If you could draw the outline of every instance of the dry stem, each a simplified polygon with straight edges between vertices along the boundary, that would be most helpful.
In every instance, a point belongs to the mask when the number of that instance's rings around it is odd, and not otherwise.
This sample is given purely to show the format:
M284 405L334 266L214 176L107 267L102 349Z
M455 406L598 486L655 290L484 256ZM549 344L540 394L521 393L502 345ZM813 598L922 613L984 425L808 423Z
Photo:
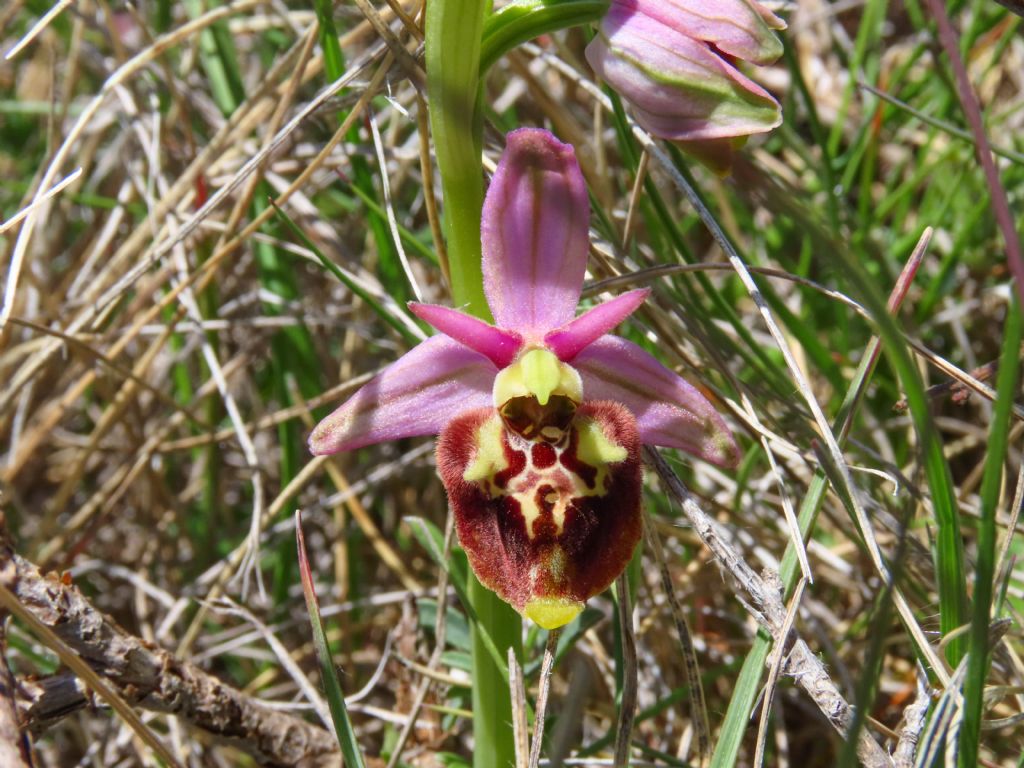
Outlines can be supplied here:
M37 567L20 557L5 545L0 553L0 559L17 570L12 590L19 601L120 692L129 703L147 710L176 715L184 721L242 749L266 766L317 768L341 765L336 742L329 732L292 715L275 711L225 684L193 664L175 659L169 651L153 646L117 627L111 619L94 608L75 587L40 573ZM67 675L22 684L20 693L24 719L31 728L40 729L91 703L86 691Z
M716 522L702 510L673 470L656 451L646 448L646 458L664 483L669 494L679 503L700 539L715 555L721 568L744 593L754 617L772 636L775 643L785 643L784 633L787 612L782 599L780 587L757 575L734 548ZM826 671L822 663L794 629L789 635L793 640L784 671L795 679L839 733L844 736L852 720L852 709ZM884 749L867 733L862 731L858 736L857 752L862 764L870 768L892 768L893 762Z

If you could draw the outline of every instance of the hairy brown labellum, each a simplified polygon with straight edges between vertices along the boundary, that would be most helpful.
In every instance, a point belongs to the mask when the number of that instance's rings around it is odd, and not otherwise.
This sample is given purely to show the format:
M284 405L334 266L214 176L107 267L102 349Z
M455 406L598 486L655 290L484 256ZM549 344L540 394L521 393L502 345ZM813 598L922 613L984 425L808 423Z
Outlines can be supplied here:
M562 626L578 614L586 600L606 589L626 567L642 534L640 437L634 416L625 407L610 401L583 402L561 440L555 443L540 439L529 439L507 428L500 415L492 408L473 409L455 418L442 432L437 446L438 467L452 506L459 540L481 582L526 616L547 629Z

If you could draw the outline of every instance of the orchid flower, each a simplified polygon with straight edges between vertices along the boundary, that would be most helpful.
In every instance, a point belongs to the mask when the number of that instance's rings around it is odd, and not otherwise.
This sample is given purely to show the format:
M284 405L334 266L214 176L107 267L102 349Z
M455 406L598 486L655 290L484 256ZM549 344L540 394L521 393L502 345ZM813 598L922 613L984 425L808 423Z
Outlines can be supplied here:
M736 69L736 59L760 65L773 62L782 54L782 45L772 30L785 29L785 23L754 0L614 0L585 54L593 69L632 105L637 122L654 136L673 140L714 169L723 172L730 166L733 147L748 135L768 131L781 123L781 110L773 96Z
M512 132L487 193L482 214L483 285L495 325L444 306L410 303L411 312L441 332L419 344L373 379L314 429L309 442L313 454L328 454L408 436L438 434L437 464L452 505L459 539L479 580L527 617L546 628L562 626L578 614L586 600L607 588L626 566L641 535L641 444L678 448L718 465L735 466L739 452L728 428L707 398L637 345L607 334L645 301L648 289L629 291L576 316L587 260L589 207L585 184L572 148L541 129L522 129Z

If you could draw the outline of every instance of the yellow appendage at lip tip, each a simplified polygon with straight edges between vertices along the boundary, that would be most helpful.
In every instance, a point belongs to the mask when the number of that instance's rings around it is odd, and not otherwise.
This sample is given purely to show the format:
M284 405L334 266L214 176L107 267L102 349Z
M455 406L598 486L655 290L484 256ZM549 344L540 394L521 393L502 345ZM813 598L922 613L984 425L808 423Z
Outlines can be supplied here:
M584 606L582 602L567 599L549 598L536 598L527 602L523 611L523 615L544 629L549 630L561 628L570 622L580 614Z

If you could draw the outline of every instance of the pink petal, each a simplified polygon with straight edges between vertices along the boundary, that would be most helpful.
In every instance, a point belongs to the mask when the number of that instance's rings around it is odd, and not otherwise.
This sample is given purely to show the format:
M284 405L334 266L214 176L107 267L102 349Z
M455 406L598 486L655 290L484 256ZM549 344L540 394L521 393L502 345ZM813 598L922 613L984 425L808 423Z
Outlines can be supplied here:
M548 132L540 129L525 128L508 133L506 147L487 192L482 215L482 241L484 284L487 300L498 326L520 332L529 340L540 340L544 333L573 319L584 277L588 248L589 204L584 180L571 146L560 142Z
M584 52L594 70L632 104L637 121L652 134L666 139L691 141L740 136L769 131L781 123L781 110L773 97L705 44L648 17L613 5L601 24L600 30Z
M596 306L565 325L547 334L544 339L546 345L564 362L569 362L587 346L616 327L642 304L650 293L650 289L638 289L623 294Z
M782 44L772 30L784 29L786 25L783 21L758 3L751 0L613 0L613 4L625 10L646 15L692 38L712 44L718 49L728 54L755 64L767 64L775 61L783 52Z
M605 336L584 349L572 363L582 376L585 400L615 400L629 408L637 420L641 438L644 443L681 449L697 457L718 465L731 467L739 463L739 450L728 427L712 405L697 389L664 366L648 353L633 343L617 337Z
M434 336L418 345L388 367L354 394L349 400L318 424L308 440L312 454L321 455L350 450L376 443L406 437L439 433L452 419L465 410L491 405L491 389L497 370L491 362L476 352L444 336Z
M523 344L522 337L516 333L497 328L479 319L456 310L438 305L409 302L408 307L413 314L428 323L442 333L487 357L500 369L510 364Z

